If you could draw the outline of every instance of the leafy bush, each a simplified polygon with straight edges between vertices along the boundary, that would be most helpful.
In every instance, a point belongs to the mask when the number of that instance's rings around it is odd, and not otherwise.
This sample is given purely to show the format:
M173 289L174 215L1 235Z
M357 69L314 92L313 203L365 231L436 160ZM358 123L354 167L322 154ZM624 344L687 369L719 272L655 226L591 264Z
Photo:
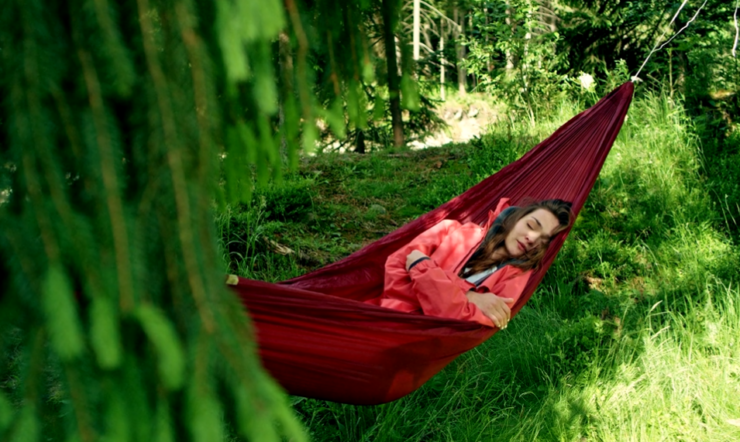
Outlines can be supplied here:
M301 179L297 180L285 180L282 184L258 190L253 200L258 201L263 200L264 211L264 215L267 220L278 220L282 221L293 220L300 220L313 210L313 203L311 187L314 183L311 179Z

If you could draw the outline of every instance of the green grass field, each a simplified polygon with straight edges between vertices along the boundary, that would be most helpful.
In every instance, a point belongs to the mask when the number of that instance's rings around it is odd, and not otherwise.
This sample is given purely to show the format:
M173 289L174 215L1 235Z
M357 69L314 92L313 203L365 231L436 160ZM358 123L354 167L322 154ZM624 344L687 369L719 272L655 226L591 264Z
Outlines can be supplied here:
M457 360L418 391L394 403L373 407L350 406L303 398L291 398L313 441L740 441L740 295L738 271L740 256L733 239L734 220L728 218L709 167L694 126L681 106L664 97L647 94L636 96L624 127L567 242L537 292L508 328ZM223 239L224 260L230 271L250 278L277 281L296 276L341 258L460 193L517 158L580 110L578 106L564 101L547 119L502 122L472 143L412 152L400 151L358 155L322 155L306 158L281 186L256 194L252 205L227 210L216 219ZM740 159L736 153L726 153L720 162L735 165L721 179L740 182ZM294 253L275 253L283 245Z

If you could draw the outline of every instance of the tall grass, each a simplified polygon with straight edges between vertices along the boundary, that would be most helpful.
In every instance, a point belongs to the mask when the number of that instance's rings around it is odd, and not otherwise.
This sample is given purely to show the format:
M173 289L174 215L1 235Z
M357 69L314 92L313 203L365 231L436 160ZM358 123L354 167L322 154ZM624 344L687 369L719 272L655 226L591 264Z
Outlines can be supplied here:
M533 298L506 330L457 360L418 391L393 403L375 407L357 407L295 397L295 406L315 441L534 441L609 441L740 440L740 294L737 271L740 257L726 230L727 223L720 206L713 201L702 174L701 146L681 105L661 95L638 95L596 185L565 246ZM376 221L362 215L368 199L386 206L388 217L403 221L441 203L510 162L578 111L573 103L563 102L551 115L533 123L502 122L470 145L432 150L403 164L378 154L362 160L312 163L286 187L300 186L307 175L323 177L312 182L314 217L309 221L261 221L264 233L274 222L293 233L281 237L295 247L311 251L301 237L323 238L314 245L323 248L333 233L340 232L331 260L354 249L360 240L346 233L354 221L360 230ZM282 275L303 269L295 258L279 257ZM424 160L434 164L435 155L449 160L426 175ZM265 251L252 254L252 269L258 259L276 259ZM351 218L348 207L356 207L362 222ZM220 224L238 226L231 213ZM342 190L335 189L333 178L342 180ZM261 270L263 279L272 279L268 270ZM246 274L257 274L241 263Z

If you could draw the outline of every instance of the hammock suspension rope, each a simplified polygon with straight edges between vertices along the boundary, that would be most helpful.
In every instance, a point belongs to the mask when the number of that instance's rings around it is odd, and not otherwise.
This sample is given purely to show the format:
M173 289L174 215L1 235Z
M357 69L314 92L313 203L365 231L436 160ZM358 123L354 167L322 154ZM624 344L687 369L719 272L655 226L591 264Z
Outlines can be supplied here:
M738 12L738 7L740 7L740 0L736 0L736 8L733 16L735 29L736 31L734 43L732 50L732 54L733 58L736 58L736 50L738 43L738 38L740 34L740 29L738 26L737 14Z
M673 36L658 47L659 41L663 39L667 33L667 29L663 33L640 67L635 75L631 77L632 82L642 81L638 76L648 61L652 54L662 49L685 30L697 17L700 12L706 4L708 0L704 0L701 6L697 10L694 15L689 21L685 23L683 27L673 35ZM685 5L687 4L688 0L684 0L672 19L668 26L668 29L673 24Z

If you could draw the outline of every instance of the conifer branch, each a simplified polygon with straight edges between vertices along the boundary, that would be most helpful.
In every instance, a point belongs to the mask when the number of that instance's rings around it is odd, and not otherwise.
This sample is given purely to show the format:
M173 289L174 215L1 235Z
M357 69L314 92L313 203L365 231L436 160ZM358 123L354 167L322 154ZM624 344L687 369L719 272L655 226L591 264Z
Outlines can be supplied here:
M82 138L74 122L71 109L64 97L60 87L52 87L50 91L56 105L57 111L61 119L63 128L70 146L74 155L78 159L83 158L84 147L82 142ZM92 186L90 180L84 180L86 190L92 193Z
M341 95L341 90L338 78L339 78L335 59L334 54L334 46L331 29L327 29L326 33L327 37L327 45L331 69L331 73L329 77L333 85L334 91L336 98L339 98Z
M17 84L11 85L11 99L15 102L25 105L27 112L19 110L15 120L18 124L16 128L22 143L41 147L48 141L41 136L46 131L36 126L45 120L42 111L43 107L38 94L40 87L39 80L35 78L40 71L38 62L39 50L33 26L31 14L34 9L21 7L23 32L27 35L23 43L23 71L28 84ZM44 197L40 180L37 174L36 167L35 149L23 149L21 153L23 174L26 182L26 189L34 208L33 212L36 218L47 258L51 261L57 261L60 256L59 246L56 239L50 219L46 216ZM12 97L16 94L23 95L19 97ZM26 115L26 121L22 121Z
M206 166L211 163L210 155L212 154L210 138L211 128L207 116L216 110L210 107L207 92L206 76L202 64L202 43L193 27L194 18L185 3L177 3L175 7L176 15L180 29L180 34L187 52L192 80L196 115L198 123L199 157L197 168L198 183L208 183L208 174L211 170Z
M107 128L106 114L97 74L91 60L88 52L83 49L78 49L78 57L82 65L83 75L87 87L89 103L92 111L97 143L99 147L102 179L106 197L106 204L111 225L111 232L113 237L116 265L118 270L117 277L121 309L125 312L130 312L134 306L134 296L132 284L133 274L130 262L129 239L124 214L123 204L120 193L120 186L116 169L110 135Z
M355 38L354 25L351 16L350 8L344 3L342 6L344 13L346 22L345 27L349 38L350 44L350 50L353 63L353 76L356 81L360 82L360 76L358 70L358 66L359 62L357 54Z
M152 42L153 28L149 14L150 8L148 0L137 0L139 18L146 61L154 86L163 127L164 136L166 141L167 159L170 169L177 213L178 233L189 284L204 327L210 333L214 329L212 315L206 304L206 297L205 286L195 256L193 228L191 224L191 211L182 158L172 109L168 98L167 83Z
M30 350L30 357L28 363L29 370L26 374L23 396L27 403L32 404L36 402L41 386L41 375L43 374L44 362L44 348L46 344L46 334L44 328L38 326L31 335Z
M38 267L38 263L34 260L26 253L23 252L27 250L28 245L23 242L23 238L17 234L20 229L6 229L3 233L8 243L12 248L13 256L17 257L21 269L21 273L25 278L27 285L31 287L37 294L40 290L39 285L40 287L37 271Z
M217 187L217 183L212 178L214 160L213 121L217 120L220 115L219 108L213 102L214 95L212 89L208 86L206 64L208 59L202 38L198 34L196 28L196 18L192 12L193 6L190 0L185 3L177 3L175 8L176 16L180 30L180 35L186 49L190 70L193 89L194 110L198 124L198 160L196 177L199 184L205 187L199 194L197 201L197 212L202 213L211 213L210 206L211 201L208 197L213 194L213 189ZM212 240L212 233L207 223L200 223L199 232L202 244L209 244ZM203 247L202 253L206 255L206 262L215 263L217 258L212 247ZM219 286L213 284L207 285L214 288Z
M91 417L87 411L89 407L88 400L84 390L84 386L81 382L77 370L69 363L65 363L64 370L66 376L70 394L73 405L73 410L78 431L82 442L92 442L97 438L96 431L91 427Z
M309 126L313 124L312 108L311 110L312 103L310 97L310 90L307 79L308 78L307 57L309 47L307 37L305 33L297 7L294 0L285 0L285 5L289 15L293 29L298 41L297 64L297 76L299 93L304 121L304 132L312 130ZM305 150L312 150L315 146L304 145ZM312 141L309 136L308 140L304 136L304 141Z
M45 216L44 205L44 198L41 189L41 185L35 171L33 154L26 150L22 155L22 162L25 180L26 180L26 187L32 203L35 207L34 211L38 225L39 231L46 254L50 261L57 261L60 256L59 247L56 240L50 220Z

